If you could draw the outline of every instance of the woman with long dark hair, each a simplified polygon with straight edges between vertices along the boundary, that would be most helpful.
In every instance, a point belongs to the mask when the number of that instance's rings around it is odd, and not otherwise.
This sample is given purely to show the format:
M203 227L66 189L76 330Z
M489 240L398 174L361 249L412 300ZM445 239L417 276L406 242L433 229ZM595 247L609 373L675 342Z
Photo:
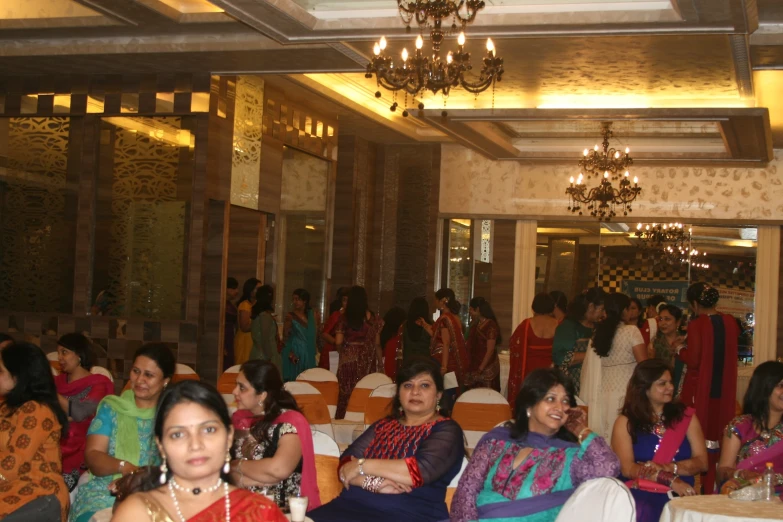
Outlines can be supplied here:
M294 309L285 316L283 333L282 368L282 375L285 382L296 380L297 376L301 373L316 366L315 358L318 348L321 326L321 320L320 313L312 308L310 304L310 295L308 291L300 288L293 291L292 307Z
M668 499L667 493L672 490L679 496L695 496L694 477L704 471L707 465L707 455L703 432L693 409L687 408L675 398L671 367L662 360L654 359L640 362L636 367L628 384L621 413L614 424L612 435L612 448L619 457L623 476L630 488L636 502L637 522L657 522Z
M320 498L317 486L312 436L308 422L299 411L294 397L283 388L283 383L276 367L267 361L253 360L243 364L237 376L237 383L233 393L239 410L233 415L233 424L236 431L233 449L232 474L238 486L274 497L278 506L285 508L289 498L301 495L309 498L309 509L320 506Z
M735 317L717 311L716 306L720 298L719 290L705 283L693 283L687 290L686 297L694 316L688 323L687 334L687 346L679 351L678 358L687 366L680 398L685 405L694 407L703 426L708 445L715 450L708 453L709 465L703 484L705 494L713 494L715 485L715 471L719 456L718 449L725 427L731 422L735 412L739 328Z
M403 362L404 364L417 357L430 358L430 345L433 332L431 315L428 300L424 297L416 297L411 302L409 306L406 322L403 328L402 340Z
M0 407L0 452L2 493L0 491L0 517L7 521L22 522L50 522L54 520L66 521L69 505L68 491L63 480L60 455L60 441L68 432L68 419L59 402L55 385L47 358L39 348L29 343L17 342L5 347L0 353L0 395L5 398Z
M384 322L369 310L367 295L365 289L359 286L355 286L350 289L345 312L335 330L335 338L339 356L339 362L337 374L339 385L339 394L335 418L340 419L344 418L349 398L354 388L360 379L369 374L378 371L382 366L382 355L380 339L380 332Z
M469 303L469 310L475 324L466 343L466 348L471 360L466 374L465 383L467 388L478 387L492 388L500 392L500 365L496 347L502 340L499 326L495 314L490 305L483 297L474 297Z
M576 407L574 388L567 376L557 369L536 369L526 378L516 400L513 421L486 434L478 444L461 478L451 506L451 521L458 522L499 519L504 520L546 522L553 522L572 491L583 482L595 478L617 476L620 467L618 460L605 440L593 433L586 425L585 413Z
M588 343L593 334L593 327L605 317L604 302L607 294L601 289L597 287L593 287L578 296L569 304L567 317L558 326L554 334L552 354L553 363L571 378L574 384L576 395L580 394L581 371L587 348Z
M383 320L384 324L380 334L380 342L383 349L383 365L384 373L394 381L399 365L402 361L402 345L401 341L403 325L407 315L404 309L397 307L393 307L385 313Z
M569 303L566 294L561 291L555 290L548 293L549 295L554 302L554 308L551 315L556 319L559 325L566 317Z
M287 520L280 510L267 498L229 484L228 467L229 452L234 432L226 404L215 388L203 382L187 380L171 386L162 394L155 417L154 434L163 459L159 473L152 473L141 483L139 492L133 494L119 504L112 519L118 521L149 522L170 521L210 522L218 520L240 522L283 522Z
M683 316L683 311L675 305L661 303L658 307L658 318L646 320L657 322L656 334L652 339L648 353L653 354L655 358L661 359L674 368L673 381L675 388L675 396L679 396L682 385L682 377L686 367L677 357L677 353L684 347L686 342L685 337L680 334L680 328Z
M582 398L590 408L590 425L599 435L608 438L611 434L614 423L622 406L628 382L632 375L637 363L647 359L647 347L637 326L626 324L629 313L630 299L622 293L608 294L605 300L606 318L596 326L581 376Z
M261 281L255 278L250 278L243 284L241 297L237 306L237 329L234 341L234 364L239 365L248 360L253 347L252 330L252 308L255 303L257 289L262 285Z
M277 319L274 313L274 289L268 285L262 285L256 292L256 301L252 309L252 325L251 330L253 341L253 348L250 354L250 360L260 359L272 362L280 371L282 368L282 360L280 354L281 348L279 333L277 326Z
M727 493L759 481L767 463L772 463L776 476L777 492L781 491L783 484L783 362L769 361L759 365L754 371L743 401L743 414L733 419L726 427L722 441L718 477L722 484L721 493Z
M318 366L324 369L330 370L330 355L335 349L335 330L340 318L345 310L349 288L345 287L340 287L337 292L335 299L330 303L330 314L324 325L321 335L322 345Z
M469 368L469 358L462 329L461 321L458 315L461 309L461 304L457 300L452 289L448 288L442 288L435 293L437 307L441 314L433 327L433 334L431 342L431 355L440 363L442 375L454 371L460 388L464 387L466 374Z

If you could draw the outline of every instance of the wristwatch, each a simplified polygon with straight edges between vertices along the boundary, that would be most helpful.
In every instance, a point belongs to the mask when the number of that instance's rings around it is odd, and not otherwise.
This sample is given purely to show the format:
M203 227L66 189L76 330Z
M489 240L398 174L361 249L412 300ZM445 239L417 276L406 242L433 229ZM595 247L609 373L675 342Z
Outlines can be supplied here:
M359 475L364 476L365 476L365 473L363 469L363 465L365 461L365 458L361 458L359 459L358 460L358 469Z
M126 461L122 460L119 462L118 469L118 470L121 475L123 471L126 464Z

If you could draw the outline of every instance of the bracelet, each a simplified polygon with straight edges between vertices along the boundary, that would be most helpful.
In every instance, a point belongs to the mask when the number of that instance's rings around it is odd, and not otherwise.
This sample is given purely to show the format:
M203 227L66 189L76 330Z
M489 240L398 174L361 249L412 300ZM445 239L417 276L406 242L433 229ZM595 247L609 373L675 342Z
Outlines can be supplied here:
M678 465L675 461L673 464L673 473L676 475L678 475Z
M241 468L242 464L246 459L242 458L244 459L240 459L237 465L236 469L240 476L239 479L238 483L239 487L244 489L245 486L244 486L243 482L244 476L243 472Z
M671 487L674 482L678 477L673 473L660 470L656 475L656 480L655 480L658 484L665 485Z
M383 477L371 476L365 476L364 480L361 487L369 492L373 493L377 493L385 479Z
M585 432L592 432L590 428L588 427L584 427L580 432L577 438L578 438L578 442L581 444L583 442L583 438L585 434Z

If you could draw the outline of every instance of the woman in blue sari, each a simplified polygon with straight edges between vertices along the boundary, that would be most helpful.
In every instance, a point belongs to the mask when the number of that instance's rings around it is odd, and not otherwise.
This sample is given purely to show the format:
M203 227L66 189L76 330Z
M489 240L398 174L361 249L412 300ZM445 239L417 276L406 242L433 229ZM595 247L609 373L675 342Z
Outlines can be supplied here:
M448 515L445 499L447 486L459 471L463 460L463 431L456 422L442 415L440 401L444 389L442 376L436 362L421 358L404 365L397 375L397 392L393 400L391 415L373 424L343 453L337 473L345 487L344 491L332 501L307 513L314 522L432 522L446 519Z
M285 318L282 357L282 375L285 382L296 380L297 376L306 370L316 367L315 355L317 350L317 341L320 337L321 323L320 314L310 307L310 293L304 289L296 289L293 293L293 299L292 303L293 311L287 314Z
M606 442L587 428L585 413L576 407L573 385L561 371L556 369L536 369L525 379L516 401L514 421L485 435L477 446L461 478L452 503L451 522L485 521L500 522L551 522L555 520L563 505L577 486L590 479L616 476L620 469L619 461Z

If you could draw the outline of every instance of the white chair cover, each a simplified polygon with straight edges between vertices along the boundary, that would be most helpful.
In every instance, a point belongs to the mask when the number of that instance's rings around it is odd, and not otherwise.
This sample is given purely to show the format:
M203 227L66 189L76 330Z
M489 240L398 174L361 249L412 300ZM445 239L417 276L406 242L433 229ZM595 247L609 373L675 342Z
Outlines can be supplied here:
M324 432L312 428L312 433L314 452L317 455L322 455L331 456L339 458L341 453L337 444L334 439Z
M509 404L505 397L496 391L490 388L476 388L463 393L457 400L457 404L467 403L470 404ZM464 436L467 448L471 450L475 448L479 441L493 426L487 426L487 431L464 430ZM508 419L497 424L502 426ZM513 418L513 411L511 415Z
M175 374L185 375L190 374L196 374L196 372L190 367L186 365L177 363L176 366L175 370Z
M607 521L618 522L636 522L635 503L630 491L622 482L615 478L601 478L588 481L580 485L564 505L555 522L603 522Z
M307 382L291 381L284 384L284 389L290 393L296 398L297 395L321 395L320 391ZM334 438L334 431L331 423L326 424L311 424L311 428L322 432L328 435L332 438ZM328 412L328 406L327 408L327 414Z
M91 369L91 373L94 374L99 374L105 376L111 380L114 383L114 379L110 371L104 367L95 365Z

